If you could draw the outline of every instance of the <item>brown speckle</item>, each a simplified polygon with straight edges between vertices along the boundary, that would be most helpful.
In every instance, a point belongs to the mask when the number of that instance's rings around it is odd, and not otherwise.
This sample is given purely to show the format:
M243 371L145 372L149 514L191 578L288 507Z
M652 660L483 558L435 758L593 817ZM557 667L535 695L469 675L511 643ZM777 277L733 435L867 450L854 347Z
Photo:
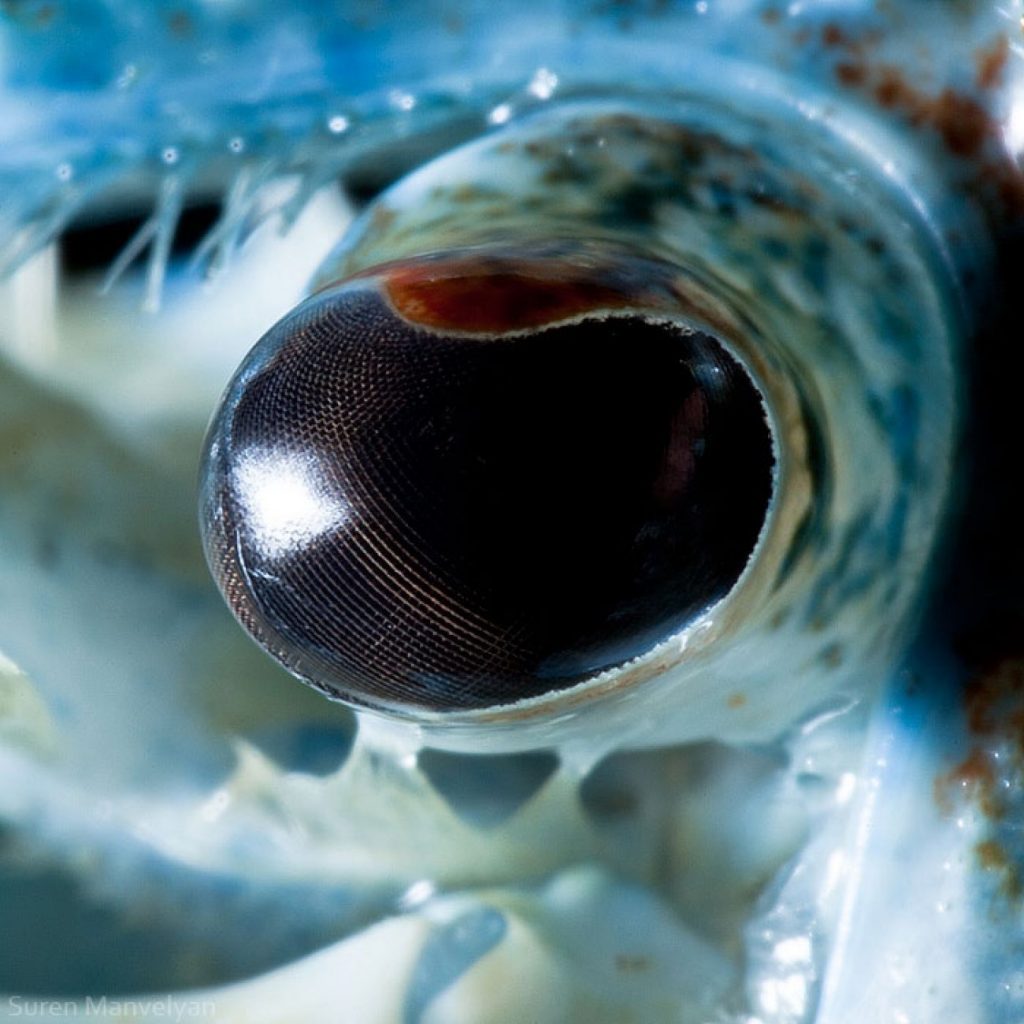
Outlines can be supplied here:
M863 85L867 77L867 72L865 67L862 63L846 62L841 62L836 66L835 71L836 76L841 84L852 87Z
M882 108L903 114L913 126L930 127L937 132L946 148L953 156L974 161L964 185L977 196L994 222L1003 225L1007 217L1024 215L1024 178L1016 164L993 146L991 154L986 143L1000 134L999 125L977 98L948 88L936 95L929 95L909 83L899 68L890 65L870 66L859 57L837 64L835 71L837 79L843 86L866 90ZM982 93L999 84L1007 58L1008 44L1003 36L977 55L977 84Z
M1019 727L1024 709L1024 658L1005 658L1000 660L990 669L981 673L967 688L965 700L969 728L972 734L979 736L992 736L1010 726Z
M843 653L842 646L837 643L832 643L823 649L820 655L821 662L828 668L834 669L839 667L843 661Z
M617 954L615 958L615 965L617 970L622 973L636 973L645 971L650 969L651 965L649 958L641 955Z
M964 157L975 155L980 149L990 130L990 122L986 110L973 99L959 94L948 88L940 94L933 107L932 121L943 138L947 147L953 154Z
M462 15L455 11L447 11L441 20L446 31L453 35L461 35L465 30L465 23Z
M966 725L975 741L961 761L935 780L935 799L942 814L951 815L960 803L969 800L991 825L992 833L974 846L980 868L999 876L999 892L1006 898L1017 901L1024 897L1024 881L1019 863L1013 859L1000 841L994 827L1007 815L1024 765L1024 657L1006 657L982 670L966 689L964 700Z
M727 706L731 709L739 709L747 705L747 698L745 694L741 693L732 693L727 699Z
M1005 34L1000 33L990 46L982 49L976 54L977 82L978 88L982 90L990 90L1001 84L1009 53L1009 41Z
M897 68L882 68L879 75L878 81L874 89L875 98L884 108L892 108L896 106L910 106L911 91L903 79L902 74Z
M995 132L992 120L985 108L974 98L949 88L944 89L936 96L930 96L907 82L901 69L885 64L871 72L863 64L847 62L836 67L836 75L841 83L850 87L869 86L877 104L888 110L901 111L913 125L930 125L939 133L947 149L958 157L972 157L978 154L987 138Z
M1018 901L1024 894L1024 884L1018 867L1010 858L1005 848L995 840L986 840L975 845L975 854L982 869L999 876L1000 893L1009 900Z
M952 813L955 794L959 793L975 801L982 812L989 819L996 820L1002 817L1005 811L998 793L996 776L991 753L979 746L972 748L966 757L952 769L936 781L935 792L936 802L944 814Z
M171 33L178 38L187 38L194 34L194 27L191 18L187 12L179 10L171 13L168 18L168 27Z
M847 44L847 39L841 28L836 23L830 23L825 25L822 31L822 41L825 46L830 47L837 47Z

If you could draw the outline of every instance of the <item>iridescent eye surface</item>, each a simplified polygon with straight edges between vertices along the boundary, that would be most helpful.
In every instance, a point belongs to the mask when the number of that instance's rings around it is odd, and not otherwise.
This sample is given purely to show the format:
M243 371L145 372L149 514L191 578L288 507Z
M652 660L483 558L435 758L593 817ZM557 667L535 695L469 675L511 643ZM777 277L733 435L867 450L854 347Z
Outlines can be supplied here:
M571 687L648 652L728 594L752 557L773 494L773 441L760 394L748 373L717 339L666 314L632 277L547 260L476 259L407 261L362 275L318 292L273 328L256 346L230 385L211 427L202 478L202 522L208 559L226 599L243 625L283 664L333 697L381 709L445 711L504 705Z

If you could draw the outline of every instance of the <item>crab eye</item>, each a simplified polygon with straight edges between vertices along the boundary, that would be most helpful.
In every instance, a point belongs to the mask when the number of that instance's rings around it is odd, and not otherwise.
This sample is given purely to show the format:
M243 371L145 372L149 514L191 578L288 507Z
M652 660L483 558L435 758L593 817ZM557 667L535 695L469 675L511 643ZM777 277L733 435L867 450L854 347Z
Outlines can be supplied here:
M855 699L900 650L944 506L955 425L951 350L960 329L954 288L930 236L901 196L866 171L851 184L847 143L808 124L803 145L771 146L770 120L711 101L662 117L645 105L594 99L537 114L439 156L385 190L354 222L316 274L312 294L262 339L231 382L211 428L203 471L201 512L208 562L231 608L256 640L297 676L338 699L412 724L381 735L425 739L442 750L508 752L556 746L583 765L603 745L674 743L711 736L737 742L761 741L833 701Z
M637 263L478 253L470 257L404 261L360 275L314 294L261 339L228 389L211 429L202 487L205 544L217 581L241 623L284 664L334 697L370 707L446 711L504 705L568 688L644 654L679 632L729 592L751 558L764 524L773 488L773 439L760 393L746 369L712 335L685 322L665 295L650 294L656 272Z

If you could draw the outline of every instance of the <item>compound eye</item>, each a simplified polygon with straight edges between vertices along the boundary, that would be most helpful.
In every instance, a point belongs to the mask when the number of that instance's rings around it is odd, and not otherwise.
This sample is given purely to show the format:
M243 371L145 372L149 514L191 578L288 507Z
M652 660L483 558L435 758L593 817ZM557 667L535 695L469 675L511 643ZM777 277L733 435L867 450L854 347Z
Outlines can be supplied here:
M467 710L511 704L578 685L652 650L679 632L732 590L757 545L773 493L773 441L760 393L745 369L715 338L659 311L608 275L559 262L477 257L393 264L316 293L273 328L256 346L232 382L212 423L201 484L204 542L214 575L237 619L284 665L331 696L359 705L410 713Z

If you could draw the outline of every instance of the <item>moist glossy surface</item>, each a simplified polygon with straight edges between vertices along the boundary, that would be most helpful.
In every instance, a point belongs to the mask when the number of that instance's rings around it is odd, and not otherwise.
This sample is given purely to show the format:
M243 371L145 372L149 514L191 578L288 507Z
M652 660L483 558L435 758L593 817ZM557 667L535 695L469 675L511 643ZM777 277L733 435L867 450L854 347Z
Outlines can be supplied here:
M361 703L413 705L442 710L503 704L569 686L650 650L728 592L750 558L766 514L772 487L773 444L759 395L746 372L712 337L637 316L603 315L515 335L444 335L415 326L397 316L372 282L358 282L317 295L266 335L239 373L215 422L203 481L205 544L216 576L239 620L281 661L332 694Z

